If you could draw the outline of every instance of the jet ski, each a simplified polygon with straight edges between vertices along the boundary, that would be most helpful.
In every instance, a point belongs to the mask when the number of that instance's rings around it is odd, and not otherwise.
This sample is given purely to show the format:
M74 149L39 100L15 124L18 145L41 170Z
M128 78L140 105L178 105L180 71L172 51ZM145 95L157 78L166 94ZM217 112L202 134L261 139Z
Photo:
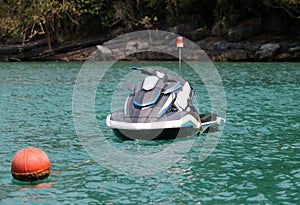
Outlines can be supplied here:
M116 136L122 140L167 140L186 137L208 131L215 131L220 123L226 122L224 121L226 120L212 113L200 115L192 103L192 100L194 96L194 91L188 82L182 80L178 80L174 77L166 73L154 69L150 67L132 67L132 69L140 71L144 74L148 75L140 82L136 85L132 84L125 85L126 89L129 93L129 95L125 101L124 110L114 112L107 116L106 121L106 125L111 128Z

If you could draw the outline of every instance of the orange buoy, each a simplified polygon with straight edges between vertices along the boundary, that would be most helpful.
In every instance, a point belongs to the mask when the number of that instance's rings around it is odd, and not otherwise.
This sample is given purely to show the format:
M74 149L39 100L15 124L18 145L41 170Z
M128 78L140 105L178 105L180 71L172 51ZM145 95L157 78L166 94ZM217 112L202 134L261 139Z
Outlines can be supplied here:
M40 149L32 147L27 147L29 148L24 148L18 152L17 153L12 160L11 171L13 178L22 181L30 181L30 182L44 179L48 177L50 173L50 168L51 164L49 159L46 153Z

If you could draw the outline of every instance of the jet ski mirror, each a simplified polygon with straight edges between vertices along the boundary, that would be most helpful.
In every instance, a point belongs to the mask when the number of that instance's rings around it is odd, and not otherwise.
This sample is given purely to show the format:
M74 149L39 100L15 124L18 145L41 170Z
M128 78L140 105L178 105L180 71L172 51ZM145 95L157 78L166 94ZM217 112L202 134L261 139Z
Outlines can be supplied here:
M136 70L142 70L142 68L138 66L132 66L131 69Z

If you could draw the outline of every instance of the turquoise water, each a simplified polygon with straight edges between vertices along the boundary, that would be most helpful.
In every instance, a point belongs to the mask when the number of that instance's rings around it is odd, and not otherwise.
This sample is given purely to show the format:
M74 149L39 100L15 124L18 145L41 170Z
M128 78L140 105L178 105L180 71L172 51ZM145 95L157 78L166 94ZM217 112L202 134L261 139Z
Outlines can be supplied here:
M72 97L76 78L82 65L81 63L35 62L37 63L0 63L0 185L0 204L300 204L300 196L300 63L224 63L216 64L225 88L227 104L227 123L221 138L216 147L205 161L199 160L199 153L206 135L185 139L195 141L192 147L184 153L183 157L169 168L153 175L141 175L137 176L116 172L98 163L87 153L75 131L72 114ZM107 73L97 92L96 101L97 120L111 146L125 153L136 154L159 151L174 142L121 142L115 138L110 130L105 128L105 117L110 111L110 106L106 99L110 99L119 78L126 75L129 63L121 63L112 71ZM27 185L14 182L10 173L11 160L17 151L28 146L39 147L47 153L52 163L50 179L37 184ZM183 69L184 78L190 81L196 92L196 98L202 112L210 111L210 102L202 83L192 74ZM155 64L169 68L178 64L169 62L161 62ZM182 140L177 143L186 142ZM153 166L160 166L154 163Z

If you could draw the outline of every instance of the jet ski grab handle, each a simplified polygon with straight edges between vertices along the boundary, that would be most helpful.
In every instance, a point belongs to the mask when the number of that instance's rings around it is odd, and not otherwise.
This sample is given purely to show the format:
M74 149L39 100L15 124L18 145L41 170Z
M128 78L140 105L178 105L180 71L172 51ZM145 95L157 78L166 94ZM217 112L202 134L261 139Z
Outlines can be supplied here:
M176 78L165 73L161 72L149 67L144 67L132 66L131 69L137 70L142 72L143 74L147 74L152 76L156 76L161 79L165 82L177 82L178 80L174 79ZM184 81L183 83L185 83Z

